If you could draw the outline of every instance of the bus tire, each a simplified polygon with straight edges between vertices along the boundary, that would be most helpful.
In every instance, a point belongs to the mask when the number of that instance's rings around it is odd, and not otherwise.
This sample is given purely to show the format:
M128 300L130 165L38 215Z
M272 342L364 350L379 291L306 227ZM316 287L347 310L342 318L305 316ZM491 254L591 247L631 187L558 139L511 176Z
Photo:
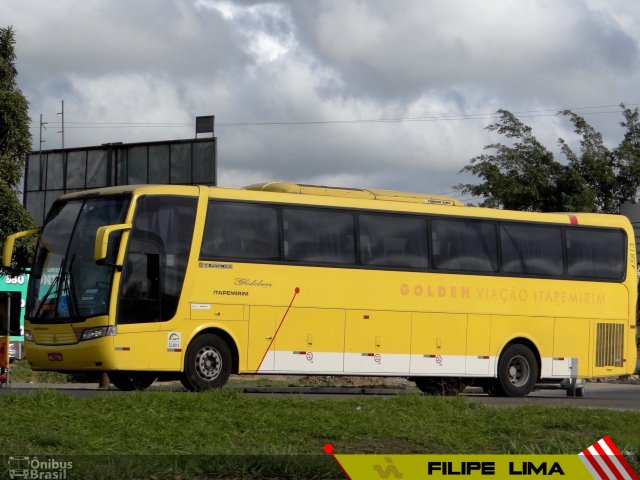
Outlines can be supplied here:
M119 390L124 391L144 390L151 386L156 379L156 376L150 372L140 371L113 371L108 374L110 382Z
M493 394L497 396L522 397L526 396L534 389L538 376L538 366L536 358L530 348L522 344L512 344L506 348L500 357L498 368L498 377Z
M232 360L230 349L226 342L218 336L213 334L204 334L197 337L190 343L185 356L184 370L181 376L181 382L189 391L200 391L222 387L227 381L231 372Z

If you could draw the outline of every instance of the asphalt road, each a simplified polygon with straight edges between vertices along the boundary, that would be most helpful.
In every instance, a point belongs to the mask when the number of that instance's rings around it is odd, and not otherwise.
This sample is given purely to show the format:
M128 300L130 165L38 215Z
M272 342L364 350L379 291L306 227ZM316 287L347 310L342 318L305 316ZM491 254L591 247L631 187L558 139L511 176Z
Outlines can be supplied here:
M640 411L640 384L620 384L604 383L586 383L584 397L567 397L565 390L538 390L523 398L512 398L492 397L471 393L464 393L470 401L496 406L540 405L549 406L592 408L599 408Z
M567 397L565 390L553 389L536 390L525 398L513 398L491 397L482 393L480 389L469 388L461 395L469 401L497 407L504 406L537 405L588 408L599 408L640 411L640 384L603 383L586 383L584 398ZM342 387L224 387L242 391L249 395L266 396L298 395L311 400L321 398L345 399L365 395L375 395L387 397L400 394L417 393L416 389ZM14 384L8 388L0 387L0 395L12 392L25 394L40 389L55 389L79 397L87 397L99 395L119 395L128 394L114 389L104 390L98 389L96 384ZM187 393L178 384L159 384L151 387L149 391L170 391L178 395Z

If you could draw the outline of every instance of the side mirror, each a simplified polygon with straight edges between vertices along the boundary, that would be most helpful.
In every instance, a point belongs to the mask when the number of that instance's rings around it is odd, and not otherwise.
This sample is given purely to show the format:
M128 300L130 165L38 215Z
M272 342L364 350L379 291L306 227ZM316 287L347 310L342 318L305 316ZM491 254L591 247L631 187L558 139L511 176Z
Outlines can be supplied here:
M114 243L116 236L112 233L132 230L132 224L116 224L114 225L109 225L98 228L96 235L94 255L94 258L97 263L119 267L123 266L118 263L117 254ZM107 258L111 252L111 258Z
M14 248L16 239L27 236L33 235L39 233L41 229L32 229L30 230L24 231L13 234L7 237L4 243L2 261L2 265L7 268L11 266Z

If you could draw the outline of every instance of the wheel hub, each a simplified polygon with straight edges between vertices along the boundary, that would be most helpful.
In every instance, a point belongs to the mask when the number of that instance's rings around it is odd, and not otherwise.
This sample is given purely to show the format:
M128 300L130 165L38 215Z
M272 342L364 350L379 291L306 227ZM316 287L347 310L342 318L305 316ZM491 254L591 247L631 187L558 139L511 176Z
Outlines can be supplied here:
M210 382L214 380L220 374L222 361L220 353L217 350L210 346L206 346L199 351L196 357L195 368L196 372L201 379Z
M527 383L530 373L529 365L527 361L524 357L520 356L516 356L509 361L508 369L509 381L515 386L521 386Z

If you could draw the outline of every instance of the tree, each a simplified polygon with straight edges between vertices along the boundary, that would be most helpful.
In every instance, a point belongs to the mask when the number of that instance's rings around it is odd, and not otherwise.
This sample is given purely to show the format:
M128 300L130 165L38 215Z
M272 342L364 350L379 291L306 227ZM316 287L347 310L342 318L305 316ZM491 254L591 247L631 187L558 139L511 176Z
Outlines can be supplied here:
M558 114L567 117L580 137L580 150L577 154L563 138L558 139L559 148L566 158L566 163L559 163L550 152L533 136L531 128L525 125L511 113L505 110L498 110L499 120L485 128L505 136L512 142L508 145L499 143L486 146L485 150L492 152L475 157L462 169L461 173L470 173L482 179L481 184L462 184L455 187L463 193L483 197L482 206L532 211L564 211L618 213L621 203L635 199L640 183L640 120L637 108L632 110L621 104L624 120L621 125L626 131L623 141L616 149L610 150L603 143L602 135L597 131L582 117L569 110L563 110Z
M576 182L570 185L576 189L558 192L564 197L564 206L570 206L578 211L588 211L613 212L616 204L616 193L618 180L616 176L616 171L611 151L603 143L602 136L580 116L568 110L564 110L559 113L569 118L574 127L574 132L581 137L580 144L581 152L578 156L562 138L558 140L561 150L568 159L567 172Z
M511 140L512 144L508 145L501 143L487 145L484 150L489 152L473 158L460 172L473 174L485 180L480 184L465 184L455 187L464 193L485 198L480 206L531 211L543 211L558 210L558 205L555 190L562 168L554 159L553 154L542 145L533 134L531 127L524 124L508 110L498 110L499 120L486 127L487 131L496 132Z
M15 51L15 36L12 27L0 28L0 213L0 248L3 244L6 236L21 230L33 228L33 220L18 200L19 183L24 170L26 159L31 150L31 137L29 129L28 102L16 84L17 71L15 65L16 56ZM8 271L2 269L3 273L15 273L16 267L28 265L32 244L28 242L21 242L16 250L14 267Z
M633 110L627 108L622 104L624 120L620 124L626 131L623 139L619 146L613 152L613 156L615 164L619 172L618 189L618 200L623 202L629 200L636 200L638 185L637 179L640 178L640 115L637 108Z

